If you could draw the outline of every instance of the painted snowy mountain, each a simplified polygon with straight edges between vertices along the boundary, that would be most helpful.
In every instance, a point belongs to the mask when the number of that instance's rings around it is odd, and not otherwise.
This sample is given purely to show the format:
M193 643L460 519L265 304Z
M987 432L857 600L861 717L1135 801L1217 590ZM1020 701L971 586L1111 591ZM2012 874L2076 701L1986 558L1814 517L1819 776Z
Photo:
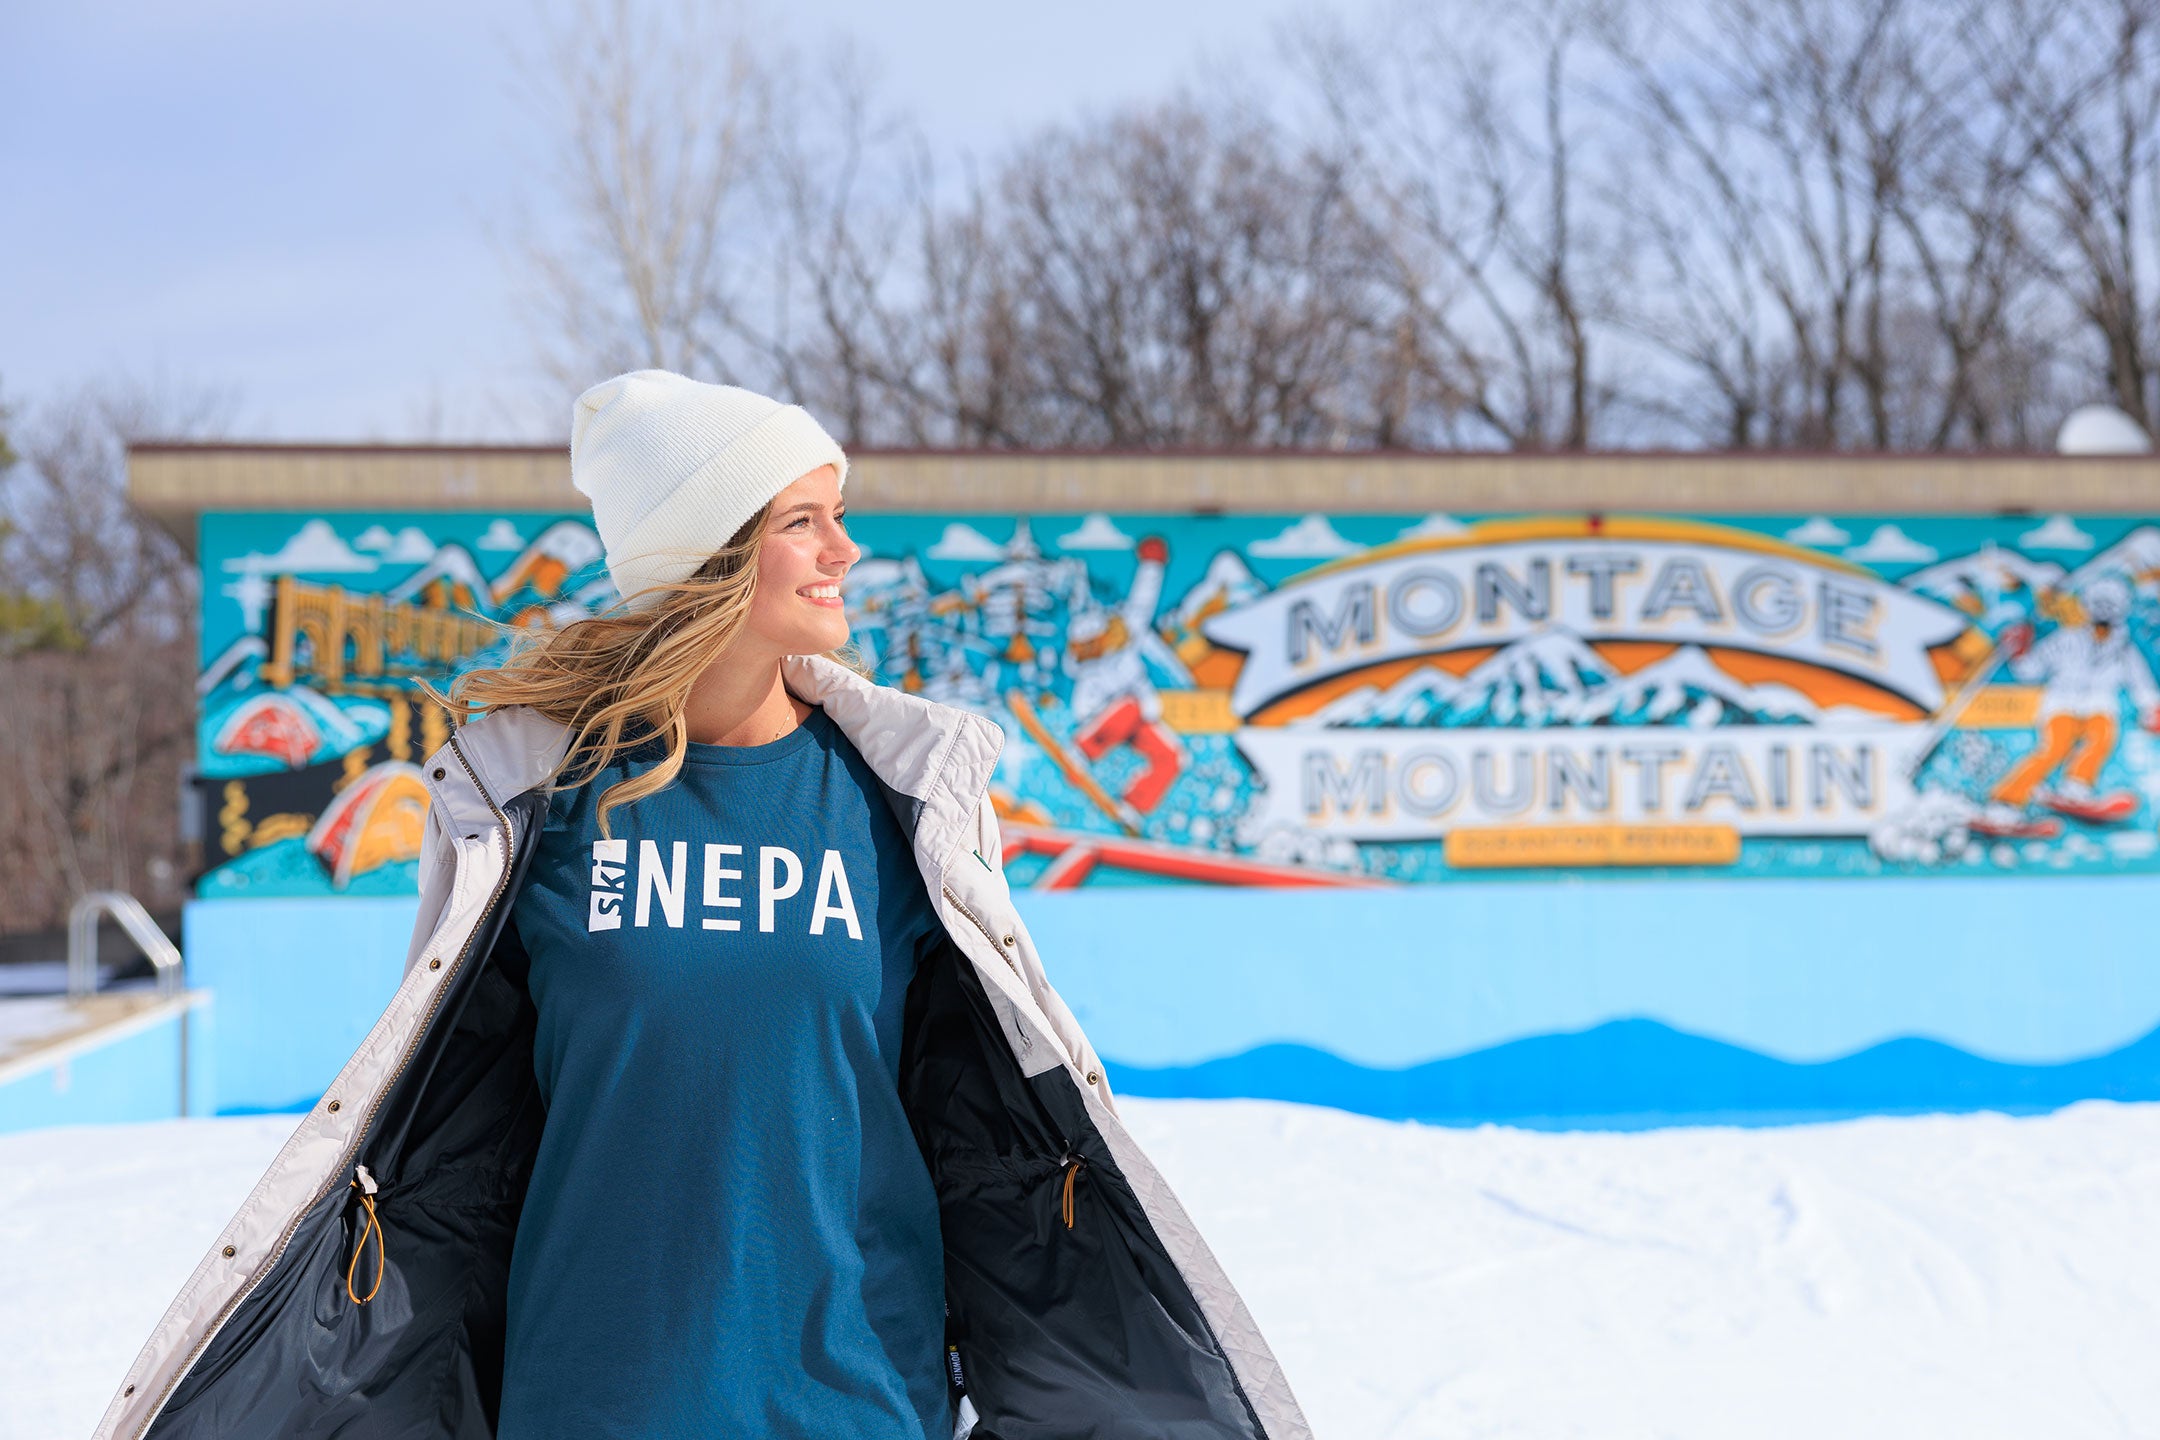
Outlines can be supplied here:
M2075 588L2103 574L2114 573L2147 590L2160 578L2160 527L2145 525L2134 529L2112 545L2079 565L2069 578L2070 587Z
M575 571L604 556L604 547L595 528L583 522L571 520L552 523L527 547L527 553L546 555L561 562L567 570Z
M601 559L605 550L594 528L580 521L559 521L545 528L490 585L489 594L495 606L504 607L519 591L530 588L544 601L555 601L570 578Z
M1555 628L1534 633L1502 649L1466 674L1449 708L1450 725L1512 725L1582 724L1600 717L1596 705L1599 692L1619 678L1619 672L1572 632Z
M1904 576L1900 586L1931 597L1968 609L1975 600L1983 611L1992 608L2003 595L2021 589L2036 593L2060 584L2065 573L2062 566L2051 561L2031 559L2019 552L1988 542L1972 553L1947 559Z
M548 623L559 629L600 613L616 601L618 593L610 577L604 573L598 577L585 583L566 598L553 602L545 607Z
M843 590L851 601L872 608L889 607L898 599L923 597L929 593L929 583L917 557L911 553L897 559L878 557L865 558L849 569L843 580Z
M450 605L474 608L489 614L494 608L491 589L469 551L463 545L452 542L439 546L427 562L388 592L387 599L394 604L418 603L424 591L439 582L445 587L444 600Z
M1818 717L1815 705L1799 692L1781 684L1747 684L1727 674L1699 647L1688 644L1662 660L1613 682L1598 694L1588 706L1592 717L1624 724L1684 723L1696 729L1726 724L1806 723Z
M1266 593L1267 587L1253 573L1238 552L1224 548L1211 559L1202 577L1185 592L1174 609L1168 627L1175 634L1190 633L1210 616L1241 607Z
M1748 684L1724 672L1699 646L1686 646L1631 674L1624 675L1577 637L1563 630L1548 630L1526 638L1493 655L1459 679L1433 666L1421 667L1387 687L1367 686L1348 692L1311 716L1307 724L1347 727L1431 727L1582 725L1686 725L1699 728L1722 725L1806 723L1820 718L1816 707L1800 692L1778 684Z
M1366 686L1347 692L1301 723L1321 726L1375 726L1428 727L1448 724L1449 706L1464 682L1447 672L1428 666L1413 671L1388 687Z
M1088 594L1087 563L1077 558L1044 559L1032 544L1021 546L1022 535L1016 534L1015 541L1006 548L1009 558L986 570L962 575L959 589L969 602L996 620L1009 620L1017 608L1033 614Z
M268 651L268 644L260 634L244 634L233 641L199 673L196 683L197 697L207 697L230 678L239 689L254 684L256 671Z

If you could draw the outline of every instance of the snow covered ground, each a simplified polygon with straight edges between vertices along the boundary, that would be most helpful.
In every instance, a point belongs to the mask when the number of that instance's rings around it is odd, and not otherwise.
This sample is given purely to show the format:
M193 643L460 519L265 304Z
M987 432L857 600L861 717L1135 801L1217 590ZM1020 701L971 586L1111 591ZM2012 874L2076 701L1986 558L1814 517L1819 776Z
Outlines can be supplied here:
M2160 1436L2160 1107L2088 1103L2046 1118L1924 1117L1769 1130L1694 1129L1620 1135L1436 1130L1272 1102L1124 1102L1128 1121L1174 1182L1268 1333L1323 1440L1341 1437L1999 1437ZM85 1436L143 1336L282 1139L290 1119L249 1119L47 1131L0 1138L0 1440Z

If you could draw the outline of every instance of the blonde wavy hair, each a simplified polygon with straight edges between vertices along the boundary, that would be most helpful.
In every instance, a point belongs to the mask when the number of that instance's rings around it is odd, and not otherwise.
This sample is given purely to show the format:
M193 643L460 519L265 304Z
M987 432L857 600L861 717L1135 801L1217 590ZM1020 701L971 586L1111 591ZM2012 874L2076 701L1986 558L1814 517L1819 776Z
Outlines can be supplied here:
M773 507L769 501L688 578L639 596L640 609L628 611L625 601L552 631L486 620L510 640L510 652L502 666L472 670L453 679L447 695L423 678L418 686L449 713L456 726L497 708L522 704L573 729L568 750L546 781L552 793L584 785L623 755L661 737L665 747L658 764L601 792L598 807L599 832L610 839L609 811L665 788L680 773L689 740L684 710L698 678L727 651L747 623L757 580L757 557ZM859 673L868 674L851 642L825 656Z

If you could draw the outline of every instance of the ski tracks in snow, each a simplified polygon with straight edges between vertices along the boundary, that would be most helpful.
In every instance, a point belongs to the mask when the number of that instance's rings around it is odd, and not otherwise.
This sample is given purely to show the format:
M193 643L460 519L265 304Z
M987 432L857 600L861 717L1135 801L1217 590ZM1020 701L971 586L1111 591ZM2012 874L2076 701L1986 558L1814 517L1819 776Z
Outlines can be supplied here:
M2160 1107L2087 1103L2048 1117L1925 1116L1770 1129L1699 1128L1620 1134L1438 1129L1265 1102L1124 1102L1130 1123L1178 1189L1270 1338L1322 1437L1826 1437L2160 1436L2160 1369L2147 1358L2160 1324Z

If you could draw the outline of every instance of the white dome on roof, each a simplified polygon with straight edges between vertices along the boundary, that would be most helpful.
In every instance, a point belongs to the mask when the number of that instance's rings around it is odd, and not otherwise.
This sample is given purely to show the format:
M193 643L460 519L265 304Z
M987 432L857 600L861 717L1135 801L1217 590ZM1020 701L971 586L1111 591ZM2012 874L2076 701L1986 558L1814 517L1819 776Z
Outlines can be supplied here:
M2058 433L2057 451L2066 455L2114 455L2151 453L2152 440L2131 417L2118 408L2101 403L2077 408L2065 420Z

